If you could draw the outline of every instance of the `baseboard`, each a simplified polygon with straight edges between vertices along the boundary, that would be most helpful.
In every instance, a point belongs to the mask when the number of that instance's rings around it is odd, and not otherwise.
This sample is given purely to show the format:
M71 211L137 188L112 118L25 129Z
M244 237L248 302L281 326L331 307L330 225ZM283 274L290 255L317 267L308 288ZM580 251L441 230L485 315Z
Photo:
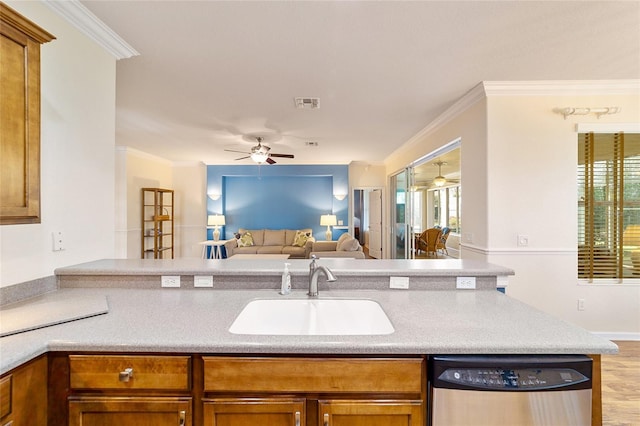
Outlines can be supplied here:
M640 341L640 333L628 332L594 332L593 334L611 341Z

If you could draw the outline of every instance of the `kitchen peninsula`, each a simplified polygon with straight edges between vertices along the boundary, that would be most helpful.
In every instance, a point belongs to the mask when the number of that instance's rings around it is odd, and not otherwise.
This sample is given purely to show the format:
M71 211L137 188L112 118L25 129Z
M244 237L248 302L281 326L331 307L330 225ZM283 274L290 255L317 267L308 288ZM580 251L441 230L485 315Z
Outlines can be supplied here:
M285 297L278 293L283 261L175 260L102 260L56 270L58 290L7 307L37 310L40 303L72 303L79 298L105 298L109 311L75 321L0 338L0 368L3 375L39 357L48 356L49 371L56 373L56 383L49 377L49 425L65 424L66 418L81 418L85 413L125 395L123 389L129 389L130 403L138 408L154 399L169 404L170 412L184 417L186 426L236 410L245 397L281 406L294 419L301 416L308 424L319 423L319 418L349 411L344 403L364 412L390 399L401 402L389 408L422 421L427 417L426 362L432 354L590 354L616 353L614 344L544 313L495 290L513 271L498 266L466 260L396 261L388 260L320 259L339 278L335 283L319 282L320 298L368 299L379 303L396 330L392 334L360 336L332 335L253 335L229 333L229 327L247 303L255 299L306 299L310 261L290 260L293 292ZM476 289L456 289L456 277L475 277ZM161 288L161 276L179 277L180 288ZM389 289L390 277L401 277L409 289ZM202 276L212 276L212 287L194 288L194 283ZM136 364L130 381L127 377L121 362ZM146 368L160 376L156 382L140 372ZM51 418L52 407L62 411L61 418ZM107 375L114 374L113 383L105 384ZM95 389L105 394L96 401Z

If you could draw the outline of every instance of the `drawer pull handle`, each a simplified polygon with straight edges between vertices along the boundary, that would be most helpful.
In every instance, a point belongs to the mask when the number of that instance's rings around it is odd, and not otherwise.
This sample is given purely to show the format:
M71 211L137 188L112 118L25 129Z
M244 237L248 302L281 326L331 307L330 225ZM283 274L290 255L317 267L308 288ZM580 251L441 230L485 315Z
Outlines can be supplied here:
M295 413L295 426L300 426L300 413L301 412L297 411Z
M323 426L329 426L329 414L325 413L323 417L324 417Z
M125 370L120 372L119 375L119 381L122 382L129 382L130 379L133 378L133 369L131 368L126 368Z
M186 410L185 412L184 410L179 412L179 426L185 426L186 422Z

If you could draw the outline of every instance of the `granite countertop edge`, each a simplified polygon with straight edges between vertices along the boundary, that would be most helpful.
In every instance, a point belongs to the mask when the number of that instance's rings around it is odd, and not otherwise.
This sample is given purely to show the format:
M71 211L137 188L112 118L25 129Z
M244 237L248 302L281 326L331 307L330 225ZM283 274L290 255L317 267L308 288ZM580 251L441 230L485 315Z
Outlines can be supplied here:
M200 274L238 276L251 276L280 275L284 262L289 262L291 275L301 275L308 274L310 259L294 259L280 260L250 259L236 260L226 259L218 260L189 258L191 259L104 259L55 269L54 273L58 276L92 275L96 276L115 275L196 275ZM463 274L467 276L504 276L515 275L513 270L501 266L473 260L445 259L381 260L336 258L324 258L317 261L321 265L327 265L338 274L345 276L401 275L406 276L459 276Z

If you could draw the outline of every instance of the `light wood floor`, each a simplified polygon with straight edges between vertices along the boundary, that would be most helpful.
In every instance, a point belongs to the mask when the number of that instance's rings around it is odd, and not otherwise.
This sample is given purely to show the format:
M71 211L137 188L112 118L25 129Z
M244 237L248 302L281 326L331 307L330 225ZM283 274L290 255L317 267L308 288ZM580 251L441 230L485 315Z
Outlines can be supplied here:
M616 341L620 351L617 355L601 355L602 385L603 426L640 426L640 341Z

